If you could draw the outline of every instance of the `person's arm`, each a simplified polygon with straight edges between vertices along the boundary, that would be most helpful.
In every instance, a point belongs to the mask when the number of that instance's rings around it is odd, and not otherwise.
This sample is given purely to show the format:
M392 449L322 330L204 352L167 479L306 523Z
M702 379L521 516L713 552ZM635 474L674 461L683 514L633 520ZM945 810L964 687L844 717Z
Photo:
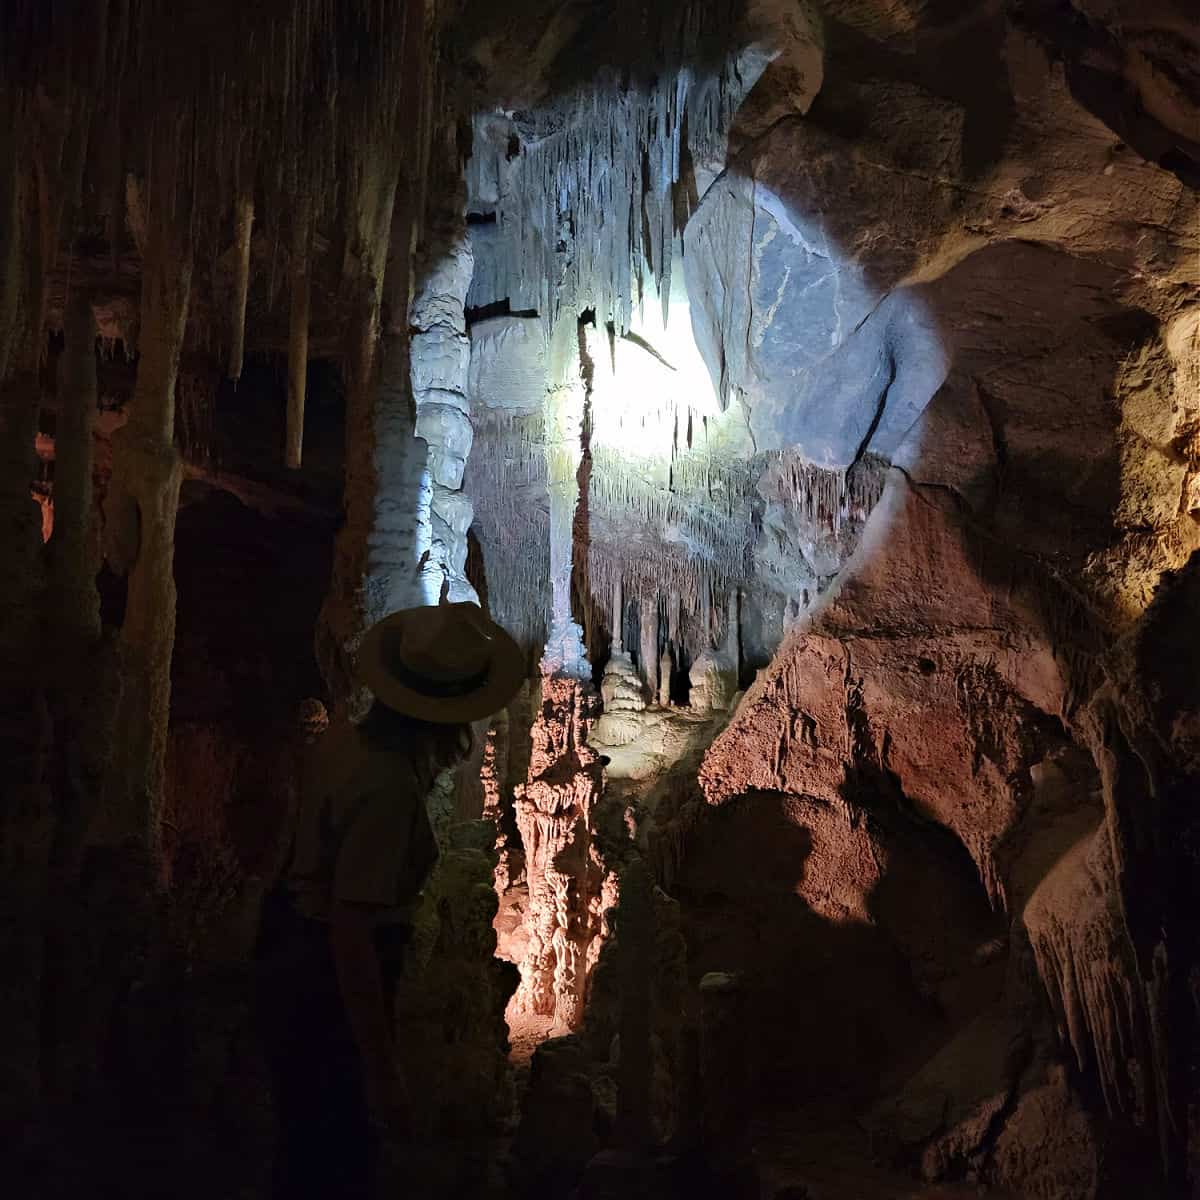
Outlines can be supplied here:
M375 915L394 902L397 865L409 851L407 828L397 818L397 797L386 791L369 796L344 838L336 864L330 920L330 935L341 996L360 1055L372 1116L391 1126L406 1125L408 1116L407 1092L397 1059L380 964L372 935Z
M409 1117L407 1091L394 1051L382 977L372 935L371 909L366 906L336 901L331 912L330 932L340 991L354 1038L362 1061L368 1104L374 1118L390 1126L406 1126Z

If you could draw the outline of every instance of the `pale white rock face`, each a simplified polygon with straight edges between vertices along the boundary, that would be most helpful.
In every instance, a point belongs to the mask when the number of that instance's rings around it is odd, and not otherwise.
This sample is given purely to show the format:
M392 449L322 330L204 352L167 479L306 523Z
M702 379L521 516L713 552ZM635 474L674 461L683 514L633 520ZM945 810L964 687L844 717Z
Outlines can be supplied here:
M489 409L503 409L515 412L531 412L541 408L547 383L547 347L543 324L539 319L502 316L482 321L472 326L470 333L470 360L467 393L473 405Z
M435 389L464 393L470 356L470 346L465 334L437 328L414 334L411 341L413 385L415 393L420 394Z
M410 310L410 322L415 329L410 342L411 379L416 409L416 436L427 445L426 465L429 491L425 574L438 581L431 603L444 591L451 600L477 602L478 597L466 579L467 535L473 515L470 500L461 494L466 461L474 444L467 390L471 346L466 333L465 305L474 266L472 248L464 230L439 256L425 263Z
M435 487L431 506L434 518L442 522L458 537L465 537L473 521L474 509L471 500L462 492L440 486Z
M426 330L437 328L460 334L466 330L465 305L474 267L471 243L465 236L433 263L427 265L423 278L419 281L410 310L410 321L415 328Z
M544 675L554 675L583 682L591 680L591 667L587 659L582 630L578 623L571 618L554 611L551 621L551 626L544 648L540 668Z
M435 387L419 390L414 389L414 400L418 409L428 406L442 406L452 408L457 410L469 419L471 412L469 397L459 390L452 390L448 388Z
M367 625L398 610L437 602L441 576L423 556L432 546L431 510L432 487L428 469L428 448L424 441L412 435L408 423L399 418L378 421L376 462L377 474L376 520L368 545L368 573L364 589ZM393 436L383 433L390 426Z
M430 405L418 406L416 433L430 444L430 470L435 483L450 490L461 489L466 460L473 443L473 431L470 421L458 409L443 405Z

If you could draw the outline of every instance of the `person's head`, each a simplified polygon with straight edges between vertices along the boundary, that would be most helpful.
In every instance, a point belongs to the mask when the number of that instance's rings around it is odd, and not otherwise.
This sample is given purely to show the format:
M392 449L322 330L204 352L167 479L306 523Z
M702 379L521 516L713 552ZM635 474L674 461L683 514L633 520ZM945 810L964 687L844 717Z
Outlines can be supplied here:
M430 722L399 712L376 699L358 730L372 749L409 754L418 770L432 779L442 771L453 768L468 757L474 748L474 731L469 723Z

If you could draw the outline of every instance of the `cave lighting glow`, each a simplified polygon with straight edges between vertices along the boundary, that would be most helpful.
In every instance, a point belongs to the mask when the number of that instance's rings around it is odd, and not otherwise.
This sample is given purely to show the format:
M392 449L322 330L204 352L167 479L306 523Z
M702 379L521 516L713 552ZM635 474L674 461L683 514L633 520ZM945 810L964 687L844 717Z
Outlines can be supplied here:
M681 265L676 272L668 320L664 322L660 298L652 289L634 315L629 335L610 342L606 331L599 331L591 344L594 368L592 395L592 444L643 461L651 474L667 470L674 455L687 451L687 430L721 418L721 406L709 372L696 344Z

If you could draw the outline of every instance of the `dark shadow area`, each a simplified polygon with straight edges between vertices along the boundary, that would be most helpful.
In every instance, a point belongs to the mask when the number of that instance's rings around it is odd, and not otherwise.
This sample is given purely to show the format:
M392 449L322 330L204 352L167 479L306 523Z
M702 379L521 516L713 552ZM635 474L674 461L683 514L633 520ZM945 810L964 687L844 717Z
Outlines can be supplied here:
M303 469L292 472L284 464L287 390L285 361L271 358L252 358L246 362L240 382L221 381L212 416L212 466L215 473L244 477L317 505L335 509L340 502L344 478L346 386L338 364L325 358L309 361L304 429Z
M1156 343L1159 329L1152 315L1121 301L1122 270L1032 243L1005 242L970 255L922 292L955 354L955 373L931 404L927 418L928 437L907 470L920 495L943 509L984 586L1009 596L1057 648L1059 665L1075 699L1085 699L1094 685L1092 671L1111 634L1113 613L1100 612L1068 579L1083 575L1088 556L1110 548L1123 534L1113 523L1121 497L1120 410L1111 400L1120 368L1136 346ZM939 431L971 410L963 389L976 388L978 426L971 435L983 449L973 468L966 457L952 465L938 444ZM1015 337L1024 348L1019 360L1004 353Z
M963 171L968 178L980 177L1001 156L1015 113L1004 56L1004 17L1000 6L980 6L970 13L953 0L927 5L928 13L923 15L924 32L891 47L829 15L823 22L827 54L825 83L807 118L852 141L868 137L883 115L874 109L880 98L872 89L882 80L918 88L929 95L963 107L962 154ZM904 140L896 139L897 168L917 168L923 164L916 159L906 161Z
M902 823L863 814L856 819L872 823L869 837L821 802L769 793L752 793L717 809L705 809L692 836L673 893L682 905L691 976L695 981L709 971L733 971L744 976L750 1015L747 1031L756 1099L764 1106L801 1107L805 1102L863 1099L879 1093L881 1081L918 1065L949 1031L943 1002L913 971L914 950L919 948L947 966L996 930L975 874L964 871L960 852L928 845L925 833L906 830ZM887 849L886 863L876 884L863 860L838 883L842 896L824 890L833 883L830 864L814 859L814 837L822 837L821 859L841 835L864 848L870 840ZM986 996L998 984L995 971L979 990ZM823 895L823 912L816 911L804 897Z

